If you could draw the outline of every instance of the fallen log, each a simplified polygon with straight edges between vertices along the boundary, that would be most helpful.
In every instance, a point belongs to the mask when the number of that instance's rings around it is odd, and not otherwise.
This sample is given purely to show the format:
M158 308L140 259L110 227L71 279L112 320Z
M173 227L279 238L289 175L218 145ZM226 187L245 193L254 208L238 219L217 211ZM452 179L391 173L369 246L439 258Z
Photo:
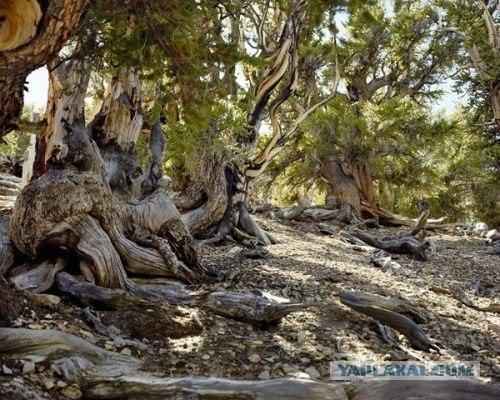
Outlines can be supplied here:
M399 312L407 309L407 305L403 306L400 302L362 292L344 292L340 294L340 301L355 310L393 328L404 335L410 342L412 346L420 350L429 351L432 349L439 350L427 338L423 330L411 319Z
M74 277L64 272L57 274L56 281L59 289L80 299L86 304L101 304L118 309L134 309L157 307L164 304L190 306L194 306L206 309L218 315L253 323L269 323L277 321L292 312L300 311L313 306L313 304L297 303L291 303L288 299L280 298L256 291L252 292L192 292L185 286L181 284L141 285L127 281L128 289L113 289L100 287L87 282L80 282Z
M55 330L36 330L0 328L0 352L8 353L13 356L31 359L36 362L49 362L53 370L62 375L66 381L77 383L85 398L100 399L115 399L126 398L130 400L148 399L205 400L249 399L258 400L349 400L378 400L396 398L409 398L417 400L426 400L450 398L461 400L496 400L500 395L499 385L489 385L473 381L427 381L424 386L420 381L397 381L357 382L348 384L316 382L312 380L288 378L272 380L257 381L204 377L163 378L139 370L144 363L132 357L102 349L78 337Z
M430 239L426 239L422 242L411 236L397 236L379 239L362 232L355 232L351 234L370 246L384 250L390 253L401 254L407 254L412 255L415 259L423 261L427 260L427 253L430 253L434 251L434 244Z

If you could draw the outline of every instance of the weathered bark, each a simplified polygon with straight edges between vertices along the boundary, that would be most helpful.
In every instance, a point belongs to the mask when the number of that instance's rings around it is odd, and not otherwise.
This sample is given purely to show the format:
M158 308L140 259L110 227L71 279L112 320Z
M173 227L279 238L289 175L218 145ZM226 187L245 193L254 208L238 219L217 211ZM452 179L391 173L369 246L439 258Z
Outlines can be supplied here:
M343 292L340 296L341 302L359 312L369 316L379 321L385 325L391 326L399 332L405 335L412 345L418 349L428 351L431 349L437 349L427 338L421 328L411 319L402 314L402 312L409 313L414 316L417 315L420 321L422 319L412 306L405 302L385 298L361 292Z
M450 398L461 400L494 400L500 396L500 386L470 381L449 380L445 381L429 381L424 385L418 381L401 381L367 382L346 384L340 383L325 383L302 379L288 378L263 381L233 380L209 377L164 378L140 371L144 364L138 359L102 349L78 337L55 330L39 330L0 328L0 352L16 357L32 359L39 363L47 363L67 381L78 384L85 398L102 399L171 399L184 400L203 399L220 400L224 399L285 400L291 399L304 400L379 400L393 398L395 392L399 398L411 398L417 400L428 400Z
M0 194L3 195L17 195L21 187L21 183L20 178L17 177L12 175L7 175L0 173Z
M198 261L191 237L167 194L161 177L162 151L162 134L159 122L155 124L151 136L151 157L149 170L144 174L135 154L135 142L142 127L140 83L136 73L130 68L121 67L111 85L110 90L101 110L88 128L83 125L83 104L89 73L84 60L70 60L56 68L51 82L55 92L59 85L73 84L71 92L61 91L48 102L52 107L48 117L47 129L40 139L37 154L43 174L24 188L17 200L11 220L10 237L18 249L33 261L45 257L76 255L82 272L89 281L105 287L127 287L127 273L145 275L177 277L188 282L198 282L206 279L206 271Z
M203 155L196 169L196 174L191 177L192 183L187 189L175 202L182 212L182 219L193 235L198 235L204 232L213 225L218 223L222 220L229 205L230 199L235 183L227 181L230 176L226 177L225 166L219 162L212 159L207 155ZM201 206L196 197L201 195L202 201ZM192 206L197 208L190 209ZM188 199L192 199L191 203Z
M344 204L348 204L359 213L361 208L361 203L360 194L355 180L348 168L346 164L342 162L337 156L331 156L322 163L321 174L324 179L327 186L327 191L326 204L332 204L339 207Z
M49 90L45 116L47 123L46 128L36 143L36 154L32 168L28 163L24 166L27 170L31 170L30 180L38 178L47 171L49 163L57 164L65 157L68 150L63 141L67 134L66 126L72 126L78 123L82 124L84 120L84 102L90 77L90 69L88 63L81 59L73 59L60 65L49 73Z
M18 127L17 120L22 110L24 84L29 73L44 64L57 54L75 27L88 4L88 0L54 0L37 2L32 0L21 3L12 1L2 3L2 14L5 18L0 28L0 76L2 81L0 87L0 137Z
M14 256L12 247L10 239L8 235L8 230L10 222L10 216L6 215L0 215L0 276L4 275L8 270L14 263Z

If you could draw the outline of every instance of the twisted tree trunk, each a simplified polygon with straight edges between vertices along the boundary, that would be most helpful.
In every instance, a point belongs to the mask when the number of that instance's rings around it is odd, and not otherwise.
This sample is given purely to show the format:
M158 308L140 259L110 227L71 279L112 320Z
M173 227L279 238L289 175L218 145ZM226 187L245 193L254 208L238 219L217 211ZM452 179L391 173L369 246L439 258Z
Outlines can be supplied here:
M176 205L185 212L183 219L193 234L215 234L209 242L218 241L230 234L240 240L256 240L262 244L277 243L276 239L259 227L248 212L247 201L252 191L255 179L259 177L275 155L279 153L303 120L312 112L331 98L323 99L307 109L292 122L287 130L283 131L278 119L278 112L283 103L289 99L296 87L298 76L298 50L299 36L305 17L306 2L302 0L294 2L292 13L284 23L279 40L269 58L270 63L255 86L253 102L247 116L247 124L246 131L237 137L242 149L251 151L255 150L259 136L259 130L265 111L269 113L273 130L273 134L264 149L242 166L234 162L222 162L203 156L196 173L192 178L192 183L176 201ZM206 145L210 146L214 132L208 132Z
M135 144L143 124L140 80L132 68L120 67L109 88L109 93L103 103L101 110L89 126L85 126L83 120L84 100L90 72L84 60L70 60L60 65L52 74L49 104L47 117L48 127L38 142L35 172L40 176L24 188L18 197L11 219L10 236L13 244L35 265L46 259L60 258L68 267L79 268L86 280L104 287L130 287L129 274L175 277L190 283L208 279L206 271L198 261L190 233L180 219L180 215L168 196L161 175L162 156L165 142L159 121L153 126L150 143L150 161L145 171L139 164L135 151ZM69 85L73 90L60 90Z

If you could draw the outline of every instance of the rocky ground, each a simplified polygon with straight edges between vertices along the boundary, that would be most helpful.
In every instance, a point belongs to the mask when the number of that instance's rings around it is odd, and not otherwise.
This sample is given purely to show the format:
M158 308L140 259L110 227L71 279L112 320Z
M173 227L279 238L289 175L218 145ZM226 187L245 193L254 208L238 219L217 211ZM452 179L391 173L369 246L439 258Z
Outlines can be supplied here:
M54 328L80 336L100 346L145 359L148 370L170 376L198 375L228 377L238 379L264 379L291 376L329 381L329 361L365 358L371 361L394 360L458 360L481 361L481 375L486 381L497 382L500 377L500 318L497 313L483 311L466 306L454 294L460 289L475 306L482 307L500 303L500 265L498 256L484 254L485 244L482 238L449 233L429 233L437 246L437 253L427 262L415 261L406 256L393 257L403 267L399 274L377 268L370 264L369 255L346 247L343 243L340 227L332 226L335 235L321 235L317 224L298 222L280 222L261 219L260 223L281 240L280 244L267 247L264 252L253 252L233 244L202 248L203 261L218 269L225 280L209 289L260 290L296 301L319 303L318 307L289 315L276 325L256 326L210 314L202 310L173 306L149 312L97 310L103 323L117 327L122 337L137 340L144 345L119 345L98 333L83 314L84 305L56 292L24 298L0 281L0 326L27 327L33 329ZM440 352L428 353L411 349L404 336L393 333L403 346L398 348L383 342L374 321L341 304L337 295L344 290L360 290L385 296L403 298L412 302L427 319L424 328L429 339L440 348ZM9 387L24 388L43 397L52 399L79 398L81 393L78 387L64 381L47 366L0 355L0 390L8 398ZM374 235L395 234L398 230L379 229L369 231Z

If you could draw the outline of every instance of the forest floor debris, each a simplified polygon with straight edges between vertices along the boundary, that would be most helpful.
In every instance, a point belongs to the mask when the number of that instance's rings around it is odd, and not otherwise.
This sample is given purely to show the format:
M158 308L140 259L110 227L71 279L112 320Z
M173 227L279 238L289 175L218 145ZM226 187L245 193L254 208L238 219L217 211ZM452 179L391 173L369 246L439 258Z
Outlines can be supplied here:
M199 310L173 306L163 311L172 313L165 321L155 312L97 311L104 325L117 327L116 333L125 339L141 341L146 347L137 346L117 347L112 339L96 331L91 323L86 322L83 305L52 288L51 295L35 295L24 302L17 293L0 280L0 312L3 326L37 329L55 329L79 336L105 349L117 351L143 360L148 371L174 377L190 375L248 379L263 379L287 377L310 378L327 382L329 378L329 361L362 358L374 361L411 360L417 355L422 361L439 360L480 361L481 377L493 382L500 382L500 315L484 309L496 310L500 299L500 268L498 255L481 254L485 239L450 233L435 232L430 235L438 250L428 261L417 261L406 255L394 256L404 272L398 275L372 266L369 254L344 247L340 234L326 236L320 232L325 229L313 223L290 221L274 221L260 218L258 223L281 240L279 244L269 246L256 257L249 257L249 251L234 244L202 247L201 254L204 263L215 268L227 279L219 283L220 289L241 290L261 290L289 298L293 302L317 303L321 306L290 314L279 323L265 326L255 326ZM392 331L393 338L407 346L398 347L385 342L375 321L352 310L340 302L339 293L352 290L408 300L424 315L427 321L421 325L428 338L439 348L440 352L404 351L410 347L404 336ZM61 399L81 397L80 389L42 365L27 365L28 360L16 360L0 354L0 389L18 385L27 387L41 398ZM367 231L373 236L397 235L401 229L381 229ZM453 293L462 293L482 310L465 306ZM332 226L332 231L339 232L339 226ZM435 287L445 288L436 292Z

